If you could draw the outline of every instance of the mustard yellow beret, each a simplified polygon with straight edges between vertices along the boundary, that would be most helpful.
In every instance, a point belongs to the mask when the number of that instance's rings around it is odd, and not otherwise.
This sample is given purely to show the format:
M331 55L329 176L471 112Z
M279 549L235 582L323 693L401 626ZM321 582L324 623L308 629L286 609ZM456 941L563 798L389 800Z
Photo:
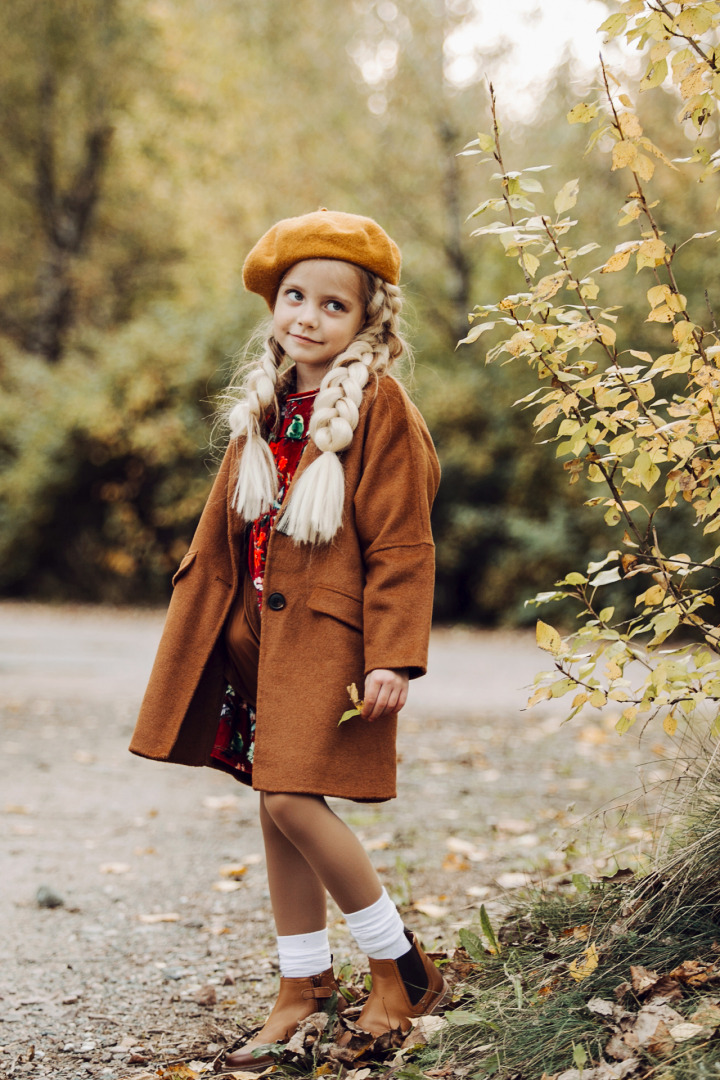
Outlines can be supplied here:
M302 260L316 258L338 259L355 264L372 272L391 284L398 285L400 273L401 255L398 246L373 219L358 215L322 209L305 215L281 220L262 236L247 256L243 268L243 282L247 290L258 294L264 298L272 311L282 278L290 267Z

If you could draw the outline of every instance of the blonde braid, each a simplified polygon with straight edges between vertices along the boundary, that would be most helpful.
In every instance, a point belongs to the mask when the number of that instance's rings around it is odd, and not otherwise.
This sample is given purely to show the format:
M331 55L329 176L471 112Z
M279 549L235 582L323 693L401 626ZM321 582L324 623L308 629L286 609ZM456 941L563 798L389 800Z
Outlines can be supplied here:
M345 351L337 356L321 383L309 424L309 436L321 452L320 457L304 470L294 485L292 495L276 527L300 542L329 542L341 526L344 501L344 473L337 455L350 446L358 423L363 391L371 374L377 376L386 373L405 348L398 331L401 296L400 289L373 275L368 275L372 289L364 326Z
M232 408L227 416L232 437L245 436L245 444L240 458L238 476L232 503L239 514L247 521L251 522L269 511L278 494L277 468L267 441L262 436L261 424L270 408L277 412L278 406L276 389L278 376L278 370L284 355L274 338L269 337L257 366L250 371L245 381L245 397Z

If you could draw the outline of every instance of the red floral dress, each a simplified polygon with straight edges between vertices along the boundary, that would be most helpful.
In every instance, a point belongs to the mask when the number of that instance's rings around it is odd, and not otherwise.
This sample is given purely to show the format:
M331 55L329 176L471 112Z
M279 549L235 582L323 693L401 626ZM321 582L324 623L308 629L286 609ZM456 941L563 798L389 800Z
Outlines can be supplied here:
M287 395L280 405L280 419L277 434L268 441L276 463L278 478L278 496L268 512L253 522L249 534L248 552L249 570L255 588L259 609L262 605L262 591L270 532L280 510L283 499L291 483L308 439L309 422L318 390ZM227 685L221 708L219 723L211 756L218 767L230 772L239 780L247 784L251 784L255 726L255 709L242 699L231 686Z
M261 608L264 573L270 532L279 512L284 497L291 483L308 439L309 423L318 390L313 390L302 393L288 394L280 406L280 425L277 434L269 440L269 445L276 463L279 489L277 498L268 512L253 522L249 536L249 571L257 593L258 603Z

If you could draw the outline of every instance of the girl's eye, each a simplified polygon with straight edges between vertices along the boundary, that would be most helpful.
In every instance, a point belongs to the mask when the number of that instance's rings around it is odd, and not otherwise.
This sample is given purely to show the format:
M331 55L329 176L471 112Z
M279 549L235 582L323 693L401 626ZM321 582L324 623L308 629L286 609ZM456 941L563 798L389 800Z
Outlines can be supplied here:
M334 300L328 302L328 307L331 311L336 312L345 312L345 307L341 302Z
M289 288L285 294L287 298L293 301L298 301L298 302L302 300L302 293L297 289L293 288Z

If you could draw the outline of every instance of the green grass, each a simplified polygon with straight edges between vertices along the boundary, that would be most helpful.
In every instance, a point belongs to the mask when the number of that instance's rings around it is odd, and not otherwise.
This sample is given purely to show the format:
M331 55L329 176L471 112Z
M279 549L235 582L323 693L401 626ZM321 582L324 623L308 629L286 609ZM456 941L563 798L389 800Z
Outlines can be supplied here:
M594 997L617 1003L616 988L629 981L631 964L666 974L687 960L720 961L720 768L713 748L696 747L685 763L684 788L675 825L653 872L636 882L601 881L580 892L537 894L493 931L482 921L461 936L474 962L474 970L462 985L463 999L447 1015L449 1024L440 1041L415 1059L420 1071L455 1063L457 1077L538 1080L581 1065L586 1070L599 1063L612 1032L587 1006ZM720 1034L676 1044L672 1052L662 1061L638 1049L641 1065L636 1080L696 1080L703 1077L720 1077ZM682 999L671 1004L686 1019L708 998L720 1002L720 976L717 982L685 989ZM578 982L571 977L572 963L582 971L591 944L597 950L598 966ZM645 1002L631 991L621 998L624 1009L636 1013Z

